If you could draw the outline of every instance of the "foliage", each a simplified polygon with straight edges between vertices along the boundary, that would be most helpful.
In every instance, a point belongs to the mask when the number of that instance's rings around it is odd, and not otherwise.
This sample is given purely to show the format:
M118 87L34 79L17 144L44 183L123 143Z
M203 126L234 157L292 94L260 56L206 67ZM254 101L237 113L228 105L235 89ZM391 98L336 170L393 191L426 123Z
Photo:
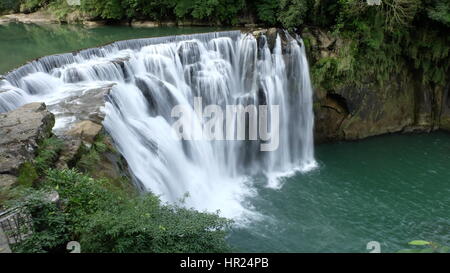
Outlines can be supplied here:
M256 0L254 6L255 4L257 18L261 21L267 24L272 25L276 24L277 22L277 15L279 8L279 2L276 0Z
M155 196L148 194L140 196L130 195L116 188L106 180L93 179L75 170L66 169L64 170L48 170L44 185L39 189L25 194L26 198L21 200L13 205L26 208L33 214L34 232L32 236L15 247L14 251L31 252L47 252L64 251L65 244L71 240L80 241L83 252L220 252L229 250L225 241L226 229L229 223L226 219L220 217L216 214L205 213L164 204ZM55 189L59 194L62 204L58 206L45 200L45 193Z
M332 85L348 83L359 84L369 81L375 81L382 85L397 76L408 71L419 76L418 80L424 84L445 85L448 81L450 57L449 50L450 38L446 34L449 30L444 24L438 25L429 18L429 13L424 12L437 5L428 5L430 1L408 0L390 0L382 1L382 6L368 6L365 1L347 0L340 0L338 5L333 8L336 15L336 22L332 27L334 36L344 40L344 45L333 60L320 60L312 65L312 73L316 75L315 83L321 85ZM331 78L334 82L325 83ZM445 11L441 7L440 12Z
M280 0L280 11L278 17L279 21L281 22L284 27L289 29L300 26L304 23L306 15L308 11L308 0Z
M415 248L413 248L400 250L398 253L450 253L450 247L442 245L438 243L429 241L421 240L415 240L408 243L411 246Z
M86 0L81 2L81 7L82 9L90 13L94 16L100 17L104 19L122 19L125 15L125 11L122 5L122 0Z
M53 14L56 18L60 20L64 20L71 14L73 14L77 12L77 8L68 4L67 0L54 0L49 3L48 8Z
M101 154L105 152L110 150L111 148L109 147L104 143L105 137L104 135L99 135L95 140L95 142L93 143L91 148L83 153L81 157L76 164L76 168L85 173L90 173L93 169L93 167L97 165L102 158L101 159Z
M20 8L20 2L16 0L0 0L0 14L4 11L9 12L7 11L18 12Z
M38 172L43 173L52 166L57 159L60 152L63 146L63 142L56 137L52 137L44 140L42 142L39 146L37 151L37 155L34 160L35 166Z
M32 186L35 181L39 178L39 174L34 166L31 162L24 162L19 169L18 184L24 186Z
M450 2L446 0L434 0L431 5L427 8L427 13L430 19L434 20L443 24L449 27L450 27Z
M227 224L227 220L220 218L215 214L204 213L168 205L161 205L157 197L150 195L145 195L134 199L110 210L99 210L90 219L81 242L87 252L168 252L172 253L211 252L224 252L229 250L223 240L227 232L224 228Z
M233 24L236 20L238 12L243 8L244 0L238 0L160 0L156 1L134 0L85 0L82 4L81 8L92 15L104 19L115 19L115 20L146 17L151 19L160 21L169 19L197 19L213 22L217 21L226 24Z
M35 159L31 162L26 162L19 167L19 172L18 181L20 185L25 186L31 186L44 174L46 170L50 168L57 159L60 151L63 145L62 141L55 137L51 137L43 140L38 147L37 152Z
M47 0L28 0L26 1L22 1L22 3L20 6L20 11L25 12L31 12L35 11L40 8L43 7L48 4L49 1Z
M22 198L11 203L10 206L15 207L19 207L30 214L33 220L32 225L32 233L25 240L20 243L13 245L13 251L20 253L45 253L51 251L60 251L64 248L64 244L70 240L68 230L68 226L66 225L67 215L60 210L57 205L46 198L49 193L48 189L40 190L35 190L31 188L22 188L20 194ZM28 232L22 229L23 233L27 233Z

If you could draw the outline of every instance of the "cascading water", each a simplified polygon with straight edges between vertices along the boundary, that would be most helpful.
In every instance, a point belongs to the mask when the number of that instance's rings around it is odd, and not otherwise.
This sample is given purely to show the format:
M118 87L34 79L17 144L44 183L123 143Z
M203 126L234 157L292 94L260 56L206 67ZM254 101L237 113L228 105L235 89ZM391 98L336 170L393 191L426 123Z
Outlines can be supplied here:
M0 112L6 112L30 101L45 101L52 111L59 112L70 96L81 96L89 90L112 89L106 97L104 125L127 162L134 177L142 188L158 194L164 201L175 202L183 199L186 206L209 211L220 210L224 216L237 217L247 210L244 198L253 194L252 177L262 175L267 178L267 186L275 189L281 186L281 177L300 171L306 171L314 167L312 93L307 61L301 39L292 37L285 33L283 41L278 34L272 50L265 36L256 38L252 35L233 31L203 34L144 39L117 42L101 48L86 50L76 53L51 56L39 59L6 75L0 84ZM279 146L275 151L265 152L260 151L260 141L205 140L201 137L205 118L195 112L194 105L197 97L201 97L202 106L214 104L224 108L228 105L279 105ZM186 131L196 141L180 140L173 137L172 124L178 120L170 114L176 105L185 105L191 113L190 130ZM66 113L57 118L57 128L67 127L76 119Z

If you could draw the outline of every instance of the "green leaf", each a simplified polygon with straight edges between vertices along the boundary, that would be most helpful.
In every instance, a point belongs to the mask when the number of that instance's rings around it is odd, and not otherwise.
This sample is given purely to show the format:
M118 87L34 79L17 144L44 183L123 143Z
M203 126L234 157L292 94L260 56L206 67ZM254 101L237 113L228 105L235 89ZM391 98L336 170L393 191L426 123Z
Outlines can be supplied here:
M416 249L403 249L401 250L400 250L396 253L419 253L420 250Z
M415 240L410 242L407 244L418 246L430 245L431 243L427 241L421 240Z
M434 249L432 248L427 248L420 250L420 253L434 253Z

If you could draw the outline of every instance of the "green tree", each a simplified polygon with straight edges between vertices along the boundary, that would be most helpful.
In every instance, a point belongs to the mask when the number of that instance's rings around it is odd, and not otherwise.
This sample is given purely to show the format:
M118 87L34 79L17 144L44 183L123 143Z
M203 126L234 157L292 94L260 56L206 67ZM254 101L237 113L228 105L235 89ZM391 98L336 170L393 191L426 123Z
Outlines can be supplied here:
M429 17L430 18L435 21L439 22L445 25L450 27L450 2L446 0L433 0L427 9L427 13Z
M289 29L300 26L305 22L307 16L308 8L308 0L280 0L280 11L278 14L278 19L284 27Z
M256 10L257 18L262 22L266 24L273 25L277 24L277 15L279 7L279 1L277 0L258 0L254 3Z
M21 207L31 212L33 219L33 234L26 240L15 246L14 251L19 252L46 252L65 251L65 244L71 240L80 241L83 252L224 252L230 250L225 240L230 221L220 217L216 214L202 212L161 203L158 197L148 193L137 196L119 189L107 180L101 179L93 179L75 170L66 169L62 170L49 169L40 189L34 190L29 188L22 194L23 198L13 203L13 207ZM48 201L45 195L52 191L58 191L61 200L59 205Z
M118 20L124 18L125 14L125 10L121 0L85 0L81 2L81 8L85 11L89 13L93 16L102 18L103 19L114 19Z

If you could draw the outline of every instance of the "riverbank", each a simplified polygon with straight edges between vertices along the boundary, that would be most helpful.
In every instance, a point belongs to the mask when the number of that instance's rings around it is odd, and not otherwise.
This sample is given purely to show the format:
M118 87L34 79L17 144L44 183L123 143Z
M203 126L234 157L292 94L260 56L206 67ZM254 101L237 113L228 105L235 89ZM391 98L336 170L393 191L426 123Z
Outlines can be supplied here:
M123 20L102 20L97 18L93 18L81 13L78 13L68 17L59 18L48 10L42 9L35 12L29 13L15 13L3 15L0 16L0 25L4 24L13 23L36 24L74 24L83 25L87 27L96 27L109 25L120 26L126 26L138 28L177 27L226 27L201 20L192 19L188 20L178 20L158 21L141 19ZM262 27L262 24L255 24L250 20L244 19L236 24L235 27L250 28Z

